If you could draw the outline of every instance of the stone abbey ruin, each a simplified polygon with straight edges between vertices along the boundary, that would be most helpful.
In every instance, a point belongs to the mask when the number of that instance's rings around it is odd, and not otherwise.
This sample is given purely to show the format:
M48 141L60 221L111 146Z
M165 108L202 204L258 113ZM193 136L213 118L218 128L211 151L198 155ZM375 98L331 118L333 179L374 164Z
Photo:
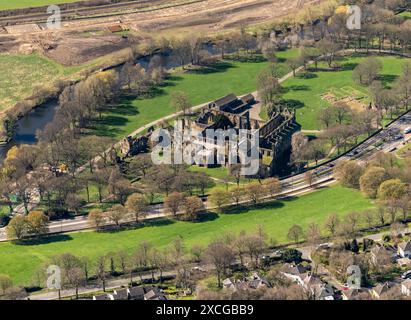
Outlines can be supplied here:
M211 129L216 130L220 129L224 130L233 129L238 132L241 129L253 131L257 130L259 137L259 144L258 148L260 163L260 168L259 175L263 177L274 176L280 176L285 173L290 161L292 136L302 128L296 121L295 112L286 109L281 112L274 113L268 121L251 118L250 111L256 103L255 97L251 94L240 97L230 94L202 107L199 113L196 117L189 117L182 121L183 130L189 130L206 138L206 130ZM153 127L146 135L138 137L128 137L122 141L120 145L121 153L125 156L130 156L149 151L153 146L150 142L150 137L153 131ZM208 141L202 146L210 152L210 141ZM213 157L217 158L217 145L213 152ZM229 165L228 156L222 165ZM188 143L195 143L195 135ZM213 164L219 162L213 160Z

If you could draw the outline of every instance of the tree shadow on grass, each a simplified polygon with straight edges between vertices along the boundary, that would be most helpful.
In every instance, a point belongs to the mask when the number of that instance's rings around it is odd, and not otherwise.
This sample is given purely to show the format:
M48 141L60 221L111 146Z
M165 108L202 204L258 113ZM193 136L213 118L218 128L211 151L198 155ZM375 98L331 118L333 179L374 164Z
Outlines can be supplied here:
M310 90L310 87L307 85L292 85L290 86L285 87L282 89L286 92L293 91L306 91Z
M28 239L20 241L13 241L14 244L19 245L29 246L40 245L48 244L52 243L68 241L73 240L73 239L70 235L64 234L58 234L60 235L55 235L45 236L40 238L34 239Z
M219 215L217 213L213 212L208 212L199 215L196 220L192 221L192 222L196 223L200 223L204 222L213 221L217 219L218 219Z
M285 99L282 101L282 105L290 109L298 109L303 108L305 107L305 103L299 100L291 99Z
M209 74L225 72L229 69L237 67L232 64L233 63L225 62L217 62L212 65L208 66L204 66L198 69L188 70L187 73L198 74Z
M136 230L141 229L147 227L157 227L170 225L175 223L175 220L171 219L157 218L159 219L155 219L148 221L140 222L138 223L132 222L125 224L124 224L119 227L114 227L112 226L100 229L98 232L101 233L115 234L123 231Z
M271 201L271 202L255 204L253 205L245 206L245 205L228 208L224 213L227 214L241 214L246 213L252 210L265 209L278 209L284 206L284 204L280 201Z
M390 83L394 82L397 78L398 76L390 74L383 74L378 77L380 81L382 81L384 85L390 84Z

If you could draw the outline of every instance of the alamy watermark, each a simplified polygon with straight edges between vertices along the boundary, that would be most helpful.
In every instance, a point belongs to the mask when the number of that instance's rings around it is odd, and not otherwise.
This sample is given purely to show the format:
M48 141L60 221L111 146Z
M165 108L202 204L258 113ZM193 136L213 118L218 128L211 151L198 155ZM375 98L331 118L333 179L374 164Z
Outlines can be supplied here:
M46 285L48 289L53 290L61 290L61 282L62 284L61 277L61 268L55 265L50 265L47 269L47 278Z
M362 11L360 7L357 5L349 5L347 10L347 14L349 15L346 22L346 27L350 30L360 30L361 28Z
M204 166L221 165L230 164L228 165L241 164L241 175L247 176L256 175L259 171L259 167L260 163L259 158L259 130L233 129L221 130L223 129L207 129L203 131L184 127L183 121L177 121L174 126L172 133L165 129L159 129L153 132L151 136L151 142L154 146L151 154L151 158L154 164L184 164L191 165L195 164Z
M47 9L47 13L51 15L48 18L46 23L47 29L57 29L61 28L61 20L62 22L61 14L61 10L59 6L55 5L50 5Z

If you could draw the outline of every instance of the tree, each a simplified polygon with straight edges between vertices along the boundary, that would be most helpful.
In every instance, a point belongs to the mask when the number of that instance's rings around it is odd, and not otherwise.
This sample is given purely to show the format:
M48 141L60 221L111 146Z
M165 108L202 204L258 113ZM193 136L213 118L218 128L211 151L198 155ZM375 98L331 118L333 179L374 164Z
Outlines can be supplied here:
M183 203L183 207L184 215L187 220L195 220L200 213L204 211L204 205L202 201L199 197L195 196L191 196L186 198Z
M74 211L75 214L78 215L79 211L82 206L82 200L80 196L76 194L72 193L69 193L66 197L65 202L68 208L69 209L73 211Z
M225 191L215 189L215 190L212 191L209 197L209 201L214 205L217 207L220 212L222 211L222 207L228 205L230 201L230 191Z
M274 177L275 178L270 178L266 179L263 181L263 185L267 192L271 197L272 198L274 198L280 194L281 190L281 184L279 179Z
M90 226L98 229L103 225L104 221L104 212L100 209L93 209L89 212L88 217L88 222Z
M123 177L119 170L117 169L113 169L110 173L110 175L108 181L108 185L110 194L115 195L120 203L120 204L124 205L126 200L127 196L131 194L133 190L133 188L129 180Z
M377 58L373 57L369 57L358 64L355 68L353 72L353 76L354 80L363 85L369 85L375 80L376 80L378 76L382 69L382 65L381 61Z
M213 264L217 275L218 287L221 287L221 280L224 275L226 275L229 268L232 262L234 262L235 256L233 251L231 247L220 241L213 241L208 247L205 253L206 260Z
M192 106L186 93L181 91L173 91L171 95L171 99L170 104L171 102L171 107L177 110L177 111L181 111L185 116L187 114L187 110L188 112Z
M129 172L133 177L137 178L142 176L144 179L149 169L153 166L153 162L151 158L150 154L144 154L139 154L131 160L130 164L129 165Z
M124 206L119 204L115 204L117 205L112 206L106 214L108 219L116 225L116 227L120 227L121 223L121 222L125 217L127 213L127 212Z
M260 72L257 76L257 84L258 94L264 106L271 107L277 104L280 95L282 91L282 88L277 78L273 76L270 70L267 69Z
M353 188L358 188L359 186L359 180L362 174L363 170L363 168L355 162L353 161L344 161L346 162L341 162L339 163L335 166L333 171L336 178L342 185Z
M296 243L298 243L299 239L304 236L303 230L300 225L294 224L289 230L287 236L288 239Z
M338 227L340 223L340 221L337 215L338 214L332 213L334 214L329 215L326 220L325 222L325 226L328 230L332 236L334 236Z
M347 104L344 102L337 102L332 106L332 110L334 114L334 118L336 119L337 123L341 125L345 122L349 121L351 118L352 111L348 104Z
M255 204L259 203L261 199L264 195L264 186L257 182L254 182L247 185L246 194L247 198L254 204Z
M134 193L129 196L126 201L125 206L134 216L135 218L135 222L138 223L140 217L144 216L147 212L149 205L148 201L144 195L138 193Z
M307 184L311 187L313 184L315 177L315 173L311 170L310 170L306 172L305 171L304 178Z
M183 205L185 198L184 194L182 193L174 192L167 196L164 201L164 205L167 211L169 212L174 216L176 216Z
M300 57L294 57L286 60L288 65L291 69L293 73L293 76L296 77L296 70L301 66L302 62Z
M12 240L14 239L21 240L26 236L28 231L28 227L26 217L25 217L21 215L15 215L10 221L6 228L7 236L8 239Z
M31 211L26 218L28 231L31 235L37 235L35 236L43 235L48 233L48 223L49 219L43 212L37 211Z
M399 179L391 179L383 182L378 189L377 195L379 200L396 200L400 199L405 195L407 191L407 187L405 183L401 182L401 180Z
M96 261L96 274L98 279L102 282L103 290L105 293L106 289L106 258L103 256L99 256Z
M2 292L3 296L5 294L7 289L11 288L13 284L11 279L8 275L2 274L0 274L0 288Z
M302 253L299 251L295 249L291 248L286 248L288 249L283 250L281 256L282 261L283 261L286 263L293 263L297 264L301 262L302 260Z
M389 176L384 168L380 167L372 166L366 169L364 173L360 178L360 190L367 196L371 198L375 198L377 194L377 191L380 185L389 178Z
M374 212L371 210L367 210L363 212L363 218L366 222L369 229L371 229L374 225Z
M335 42L328 39L322 39L317 43L317 47L322 57L322 58L326 60L329 68L331 68L336 58L336 54L340 48L338 44Z
M330 127L331 124L334 120L334 113L332 107L329 107L322 109L320 113L319 111L318 118L318 122L326 128Z
M310 223L307 228L306 233L307 239L308 239L310 243L315 244L321 239L321 233L319 225L315 223Z

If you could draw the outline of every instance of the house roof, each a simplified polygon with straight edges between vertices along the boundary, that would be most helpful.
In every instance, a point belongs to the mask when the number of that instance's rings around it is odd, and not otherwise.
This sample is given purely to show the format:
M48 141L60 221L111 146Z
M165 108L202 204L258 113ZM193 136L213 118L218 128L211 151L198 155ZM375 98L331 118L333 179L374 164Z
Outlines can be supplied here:
M111 300L111 299L108 294L100 294L102 295L93 296L93 300Z
M124 288L126 289L123 289L115 290L113 296L114 300L128 300L128 289Z
M384 252L388 252L388 250L383 246L377 245L373 247L370 252L375 255L378 255Z
M407 241L407 242L404 241L398 244L398 248L402 249L404 251L411 251L411 241Z
M235 101L238 100L237 96L231 93L231 94L228 95L218 99L214 101L214 104L217 106L215 107L220 107L226 105Z
M388 290L392 288L392 284L388 283L390 282L386 282L382 284L380 283L373 288L372 290L379 296L384 293L388 291Z
M411 279L407 279L401 283L406 289L411 290Z
M128 289L131 298L136 298L138 297L143 298L145 293L143 287L131 287Z
M305 273L306 273L307 269L301 265L286 264L281 268L281 272L294 275L301 275Z
M123 31L123 27L120 25L111 25L113 26L109 26L108 29L110 32L114 33L118 32L122 32Z

